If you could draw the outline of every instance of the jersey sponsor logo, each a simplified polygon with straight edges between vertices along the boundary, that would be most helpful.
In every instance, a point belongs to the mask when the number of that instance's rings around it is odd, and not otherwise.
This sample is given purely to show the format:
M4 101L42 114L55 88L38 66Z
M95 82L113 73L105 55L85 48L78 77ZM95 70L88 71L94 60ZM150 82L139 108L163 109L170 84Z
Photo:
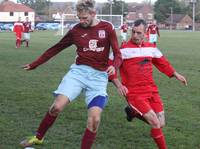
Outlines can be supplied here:
M105 38L105 30L99 30L98 32L99 38Z
M104 47L97 47L97 42L99 41L95 39L91 39L89 42L89 48L83 48L83 51L93 51L100 52L104 50Z

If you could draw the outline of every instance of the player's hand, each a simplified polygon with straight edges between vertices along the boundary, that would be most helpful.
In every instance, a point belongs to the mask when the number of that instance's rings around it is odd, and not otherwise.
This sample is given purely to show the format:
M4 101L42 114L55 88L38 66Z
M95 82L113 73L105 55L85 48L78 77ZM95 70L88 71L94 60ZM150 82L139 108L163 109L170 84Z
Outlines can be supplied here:
M31 68L30 64L27 64L22 66L23 69L28 71L32 69Z
M186 78L177 72L174 72L174 76L175 76L177 80L181 81L183 84L187 86L187 82Z
M128 90L124 85L120 85L122 86L117 87L118 93L122 96L126 96L128 92Z
M115 67L111 65L111 66L108 67L106 71L110 77L111 74L112 75L116 74L115 73Z

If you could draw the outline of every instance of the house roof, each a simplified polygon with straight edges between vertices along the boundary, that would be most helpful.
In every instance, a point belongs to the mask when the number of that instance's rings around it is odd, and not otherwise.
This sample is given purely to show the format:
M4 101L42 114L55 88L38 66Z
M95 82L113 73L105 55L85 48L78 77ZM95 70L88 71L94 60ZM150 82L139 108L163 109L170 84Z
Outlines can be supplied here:
M8 0L4 0L1 4L0 2L0 12L34 12L34 10L29 7L22 4L17 4L13 2Z
M152 14L153 10L153 6L152 6L148 4L141 4L133 3L133 5L129 5L128 7L128 11L131 12L140 12L145 10L151 12Z
M186 15L184 14L174 14L172 15L173 17L173 23L177 23L181 21ZM171 16L169 16L165 21L165 22L170 24L171 22Z

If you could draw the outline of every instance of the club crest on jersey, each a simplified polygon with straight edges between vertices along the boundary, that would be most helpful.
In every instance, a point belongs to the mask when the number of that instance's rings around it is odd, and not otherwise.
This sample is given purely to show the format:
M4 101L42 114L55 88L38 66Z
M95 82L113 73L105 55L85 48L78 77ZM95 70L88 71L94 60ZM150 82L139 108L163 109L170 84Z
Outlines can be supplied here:
M105 30L99 30L98 32L99 38L105 38Z

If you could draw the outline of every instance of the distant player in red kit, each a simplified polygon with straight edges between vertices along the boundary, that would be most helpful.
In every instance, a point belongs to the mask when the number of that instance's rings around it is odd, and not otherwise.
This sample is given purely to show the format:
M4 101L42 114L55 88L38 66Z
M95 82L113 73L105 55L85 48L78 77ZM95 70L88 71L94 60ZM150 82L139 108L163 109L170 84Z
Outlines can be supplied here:
M124 22L120 29L121 30L122 44L127 41L128 28L128 24L125 22Z
M28 17L26 17L26 21L24 23L23 21L24 30L23 37L24 39L21 41L26 43L26 47L29 47L30 36L31 26L31 22L30 22Z
M110 76L110 80L112 80L121 95L124 95L129 105L125 109L127 116L129 121L135 117L145 120L151 127L150 135L153 138L159 149L167 149L167 145L165 141L165 137L162 130L165 124L165 117L163 103L159 94L158 89L154 81L153 76L153 65L161 72L171 78L174 77L178 80L187 85L187 81L184 76L183 76L176 71L169 62L163 55L159 49L153 44L148 42L145 42L144 39L146 28L146 22L140 19L135 21L132 28L132 32L131 39L125 44L120 49L122 56L123 61L120 67L120 71L121 81L118 80L116 75ZM112 59L112 54L109 58Z
M154 44L155 46L158 39L158 37L160 37L159 29L157 25L156 26L156 21L153 21L153 23L150 23L147 29L147 34L149 42Z
M13 31L15 32L16 36L16 48L20 48L21 44L22 34L24 29L23 24L21 21L21 17L19 17L17 22L14 23L14 26Z
M67 47L74 45L78 48L76 50L77 54L75 64L71 65L70 69L61 82L56 91L54 91L55 99L54 103L52 105L41 122L37 130L35 135L22 141L20 144L23 147L31 146L34 144L42 144L45 134L50 127L51 127L58 116L69 103L73 102L76 98L82 91L85 95L85 101L87 106L88 112L88 117L87 124L82 140L81 145L81 149L90 149L96 137L96 135L100 122L102 112L108 100L107 91L108 76L114 74L116 69L120 66L122 60L120 51L119 51L116 33L113 25L107 21L99 20L94 16L96 16L96 12L94 8L94 0L83 0L78 2L76 6L77 12L77 17L79 18L80 22L71 29L68 32L57 44L50 48L36 60L30 64L25 65L24 68L26 70L30 70L35 68L44 63ZM114 54L114 61L113 65L108 65L109 54L110 52L110 46Z

